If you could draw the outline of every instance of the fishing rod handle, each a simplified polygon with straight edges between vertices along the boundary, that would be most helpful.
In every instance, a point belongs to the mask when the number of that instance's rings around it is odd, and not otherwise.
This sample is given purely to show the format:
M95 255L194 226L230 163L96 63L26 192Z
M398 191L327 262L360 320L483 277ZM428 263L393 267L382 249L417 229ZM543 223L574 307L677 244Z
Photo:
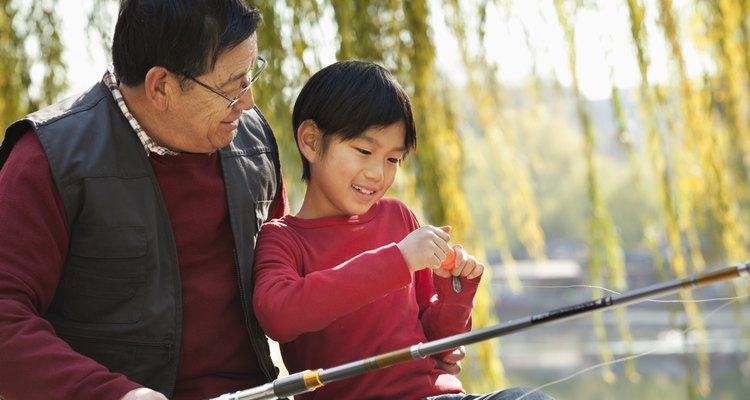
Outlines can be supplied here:
M209 400L270 400L288 397L314 390L324 384L320 380L319 374L321 370L317 369L312 371L308 370L303 371L284 377L275 380L258 387L227 394Z

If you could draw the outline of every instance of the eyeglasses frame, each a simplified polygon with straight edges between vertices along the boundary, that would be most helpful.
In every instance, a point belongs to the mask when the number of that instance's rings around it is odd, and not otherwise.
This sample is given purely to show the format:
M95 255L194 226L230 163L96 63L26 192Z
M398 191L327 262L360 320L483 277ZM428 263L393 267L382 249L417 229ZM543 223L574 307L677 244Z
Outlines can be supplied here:
M256 62L260 61L261 63L257 70L251 77L247 85L240 90L236 97L232 98L229 97L217 90L193 77L185 75L186 78L196 83L204 88L221 97L229 101L228 108L232 108L240 99L244 95L250 90L253 83L258 80L260 74L264 71L268 64L267 60L259 55Z

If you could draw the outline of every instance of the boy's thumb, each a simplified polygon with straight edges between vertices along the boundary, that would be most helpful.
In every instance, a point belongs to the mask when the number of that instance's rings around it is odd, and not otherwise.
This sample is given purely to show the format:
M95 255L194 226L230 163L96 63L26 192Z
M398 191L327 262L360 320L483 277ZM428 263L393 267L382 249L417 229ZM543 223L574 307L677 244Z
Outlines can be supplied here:
M451 233L450 232L452 228L450 225L448 225L444 226L438 227L442 230L447 233Z

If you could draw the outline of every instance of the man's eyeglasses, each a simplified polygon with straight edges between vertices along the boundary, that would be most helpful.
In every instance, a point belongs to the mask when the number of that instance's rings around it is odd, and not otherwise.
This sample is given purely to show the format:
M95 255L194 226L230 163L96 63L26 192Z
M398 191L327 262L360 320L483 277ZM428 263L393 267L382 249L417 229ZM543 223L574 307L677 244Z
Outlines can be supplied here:
M233 107L238 102L240 98L250 90L251 86L259 77L267 65L267 61L258 55L254 70L247 74L247 83L243 83L239 93L233 98L231 98L217 90L202 82L189 76L185 76L189 79L215 94L229 101L228 108Z

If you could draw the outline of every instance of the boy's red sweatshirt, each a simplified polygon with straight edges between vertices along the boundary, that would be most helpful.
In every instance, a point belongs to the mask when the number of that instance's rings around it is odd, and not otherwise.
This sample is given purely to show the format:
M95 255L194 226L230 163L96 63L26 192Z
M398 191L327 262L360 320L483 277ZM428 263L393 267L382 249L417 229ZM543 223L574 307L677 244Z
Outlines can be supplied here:
M479 279L463 280L464 288L460 295L453 292L450 279L437 277L427 268L411 275L396 243L420 226L413 214L400 200L382 199L362 216L307 219L288 216L267 223L262 227L256 251L254 306L259 322L269 336L281 343L282 356L290 373L308 369L327 368L466 331L471 328L471 312ZM303 399L415 399L442 394L463 392L460 380L437 368L435 359L427 358L393 366L385 369L332 383L298 398Z

